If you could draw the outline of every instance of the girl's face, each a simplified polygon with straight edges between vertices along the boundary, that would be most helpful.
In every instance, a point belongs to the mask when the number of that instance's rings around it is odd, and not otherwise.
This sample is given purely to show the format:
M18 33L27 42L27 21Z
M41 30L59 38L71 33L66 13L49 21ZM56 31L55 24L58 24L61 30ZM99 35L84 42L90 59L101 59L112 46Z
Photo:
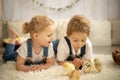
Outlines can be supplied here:
M69 41L70 39L71 44L75 50L77 50L84 46L86 42L87 38L88 37L86 33L77 32L73 32L69 37L68 35Z
M38 33L37 34L37 38L36 39L39 45L46 47L49 46L49 45L52 41L54 32L55 30L53 25L46 27L44 30Z

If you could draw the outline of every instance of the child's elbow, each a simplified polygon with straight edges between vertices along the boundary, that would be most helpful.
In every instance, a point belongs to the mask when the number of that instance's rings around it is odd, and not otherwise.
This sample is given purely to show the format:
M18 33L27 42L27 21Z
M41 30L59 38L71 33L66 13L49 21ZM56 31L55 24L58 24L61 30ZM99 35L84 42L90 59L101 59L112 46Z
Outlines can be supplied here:
M16 70L18 70L19 72L20 68L17 64L16 66Z
M57 61L58 64L61 65L64 63L61 61Z

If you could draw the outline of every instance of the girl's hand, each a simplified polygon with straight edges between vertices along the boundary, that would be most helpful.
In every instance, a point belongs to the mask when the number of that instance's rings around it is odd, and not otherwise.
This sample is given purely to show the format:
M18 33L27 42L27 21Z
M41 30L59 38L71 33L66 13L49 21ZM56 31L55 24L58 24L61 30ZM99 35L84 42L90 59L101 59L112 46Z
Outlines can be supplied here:
M38 70L39 66L38 65L34 65L30 67L30 71L34 71Z
M38 70L40 70L44 69L44 65L42 63L40 66L39 64Z

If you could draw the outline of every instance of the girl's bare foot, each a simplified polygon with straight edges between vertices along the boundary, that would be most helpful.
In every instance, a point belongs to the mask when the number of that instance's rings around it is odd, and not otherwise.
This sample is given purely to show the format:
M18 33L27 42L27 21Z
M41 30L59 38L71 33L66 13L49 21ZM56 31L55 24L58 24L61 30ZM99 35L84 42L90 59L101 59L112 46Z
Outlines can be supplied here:
M19 36L19 34L14 30L10 28L11 38L14 39L18 38Z

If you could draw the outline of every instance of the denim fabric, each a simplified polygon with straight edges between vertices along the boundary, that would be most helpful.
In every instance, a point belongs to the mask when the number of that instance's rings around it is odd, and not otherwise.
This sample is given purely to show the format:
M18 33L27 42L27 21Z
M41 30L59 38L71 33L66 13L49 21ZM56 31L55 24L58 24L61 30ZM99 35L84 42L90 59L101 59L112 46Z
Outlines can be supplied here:
M15 50L15 45L13 44L8 44L6 47L6 48L2 57L5 62L8 61L16 61L17 56L18 54ZM44 47L43 52L44 53L43 56L45 59L41 60L42 61L36 62L34 63L30 61L26 61L25 64L26 65L40 64L45 64L46 62L46 58L48 55L48 47ZM31 59L32 55L32 48L31 39L28 39L27 44L28 53L28 57L30 57Z
M6 47L6 48L2 57L5 62L8 61L16 61L16 58L18 54L15 50L14 52L15 46L14 44L8 44Z
M45 64L46 63L46 59L48 55L48 47L44 47L43 50L43 57L44 59L40 61L36 62L32 62L30 59L32 56L32 47L31 38L27 40L27 48L28 56L27 54L28 60L26 60L25 65L29 65L27 66L31 65L38 64Z
M57 49L59 42L59 40L54 40L53 42L52 40L53 46L53 48L55 56L57 55Z

